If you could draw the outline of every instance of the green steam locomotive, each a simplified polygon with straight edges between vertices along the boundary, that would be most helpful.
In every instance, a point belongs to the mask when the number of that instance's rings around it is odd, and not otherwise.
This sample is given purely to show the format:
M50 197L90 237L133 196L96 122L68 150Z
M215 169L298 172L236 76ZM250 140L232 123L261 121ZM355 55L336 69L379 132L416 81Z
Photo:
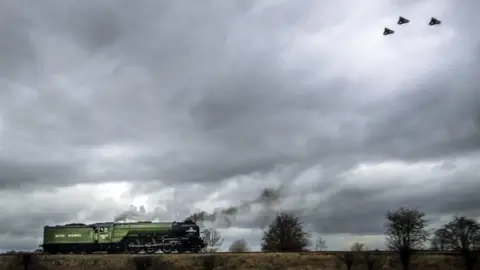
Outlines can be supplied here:
M49 226L44 226L43 244L39 246L42 247L44 252L53 254L60 253L92 253L96 252L119 253L137 253L143 251L147 253L154 253L160 251L164 253L170 253L175 251L180 253L187 252L199 253L206 245L204 240L200 235L200 228L196 223L190 220L186 220L183 222L155 222L147 221L128 223L120 223L110 222L89 224L75 223L63 225Z

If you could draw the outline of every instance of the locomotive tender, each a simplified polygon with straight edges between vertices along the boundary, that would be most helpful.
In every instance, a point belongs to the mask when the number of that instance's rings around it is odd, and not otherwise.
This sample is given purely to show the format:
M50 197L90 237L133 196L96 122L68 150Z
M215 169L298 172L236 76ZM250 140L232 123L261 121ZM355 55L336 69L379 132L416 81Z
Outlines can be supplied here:
M187 252L193 252L198 253L206 246L204 240L200 236L200 228L196 223L190 220L186 220L183 222L158 222L146 221L123 223L110 222L89 224L75 223L63 225L49 226L44 226L44 233L43 244L39 246L47 253L91 253L98 252L119 253L123 252L136 253L143 251L147 253L154 253L158 251L165 253L169 253L176 251L180 253Z

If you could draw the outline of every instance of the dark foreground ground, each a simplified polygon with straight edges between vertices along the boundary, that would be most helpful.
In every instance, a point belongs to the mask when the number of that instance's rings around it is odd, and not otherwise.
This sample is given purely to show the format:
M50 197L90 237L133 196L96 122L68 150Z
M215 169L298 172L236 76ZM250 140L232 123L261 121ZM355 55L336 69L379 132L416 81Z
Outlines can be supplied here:
M55 255L19 254L0 256L0 270L96 270L189 270L212 269L239 270L243 269L270 270L307 270L320 269L329 270L346 269L345 263L342 261L343 253L252 253L182 254L161 255ZM461 257L453 255L425 254L419 254L413 259L411 270L463 270ZM401 266L395 254L384 254L374 255L375 262L374 269L401 269ZM363 255L356 253L355 259L352 270L359 269L367 270ZM480 269L478 265L475 269Z

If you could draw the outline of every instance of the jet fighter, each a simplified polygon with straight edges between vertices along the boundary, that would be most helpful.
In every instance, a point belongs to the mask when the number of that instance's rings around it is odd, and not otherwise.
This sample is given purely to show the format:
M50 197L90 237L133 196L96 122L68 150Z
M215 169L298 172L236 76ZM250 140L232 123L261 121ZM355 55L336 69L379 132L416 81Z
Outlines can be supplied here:
M438 24L442 24L440 23L442 22L437 19L433 17L432 17L429 23L430 26L436 25Z
M395 33L396 32L390 29L385 27L383 34L383 35L387 36L385 35L390 35Z
M408 23L411 21L407 19L401 16L400 15L398 22L396 23L400 25Z
M429 23L430 26L438 25L442 24L442 22L434 17L431 17L431 19ZM410 23L410 20L407 19L401 16L399 16L399 19L397 23L399 25ZM395 33L396 32L386 27L384 29L383 35L385 36L390 35Z

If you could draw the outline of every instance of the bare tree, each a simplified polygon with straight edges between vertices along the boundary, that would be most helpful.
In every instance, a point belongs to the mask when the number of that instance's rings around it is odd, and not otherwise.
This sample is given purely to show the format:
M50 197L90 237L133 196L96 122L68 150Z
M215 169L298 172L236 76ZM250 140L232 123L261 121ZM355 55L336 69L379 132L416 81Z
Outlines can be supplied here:
M361 243L357 242L356 242L351 245L350 250L354 252L362 252L366 250L367 249L365 245Z
M445 240L445 236L446 232L442 227L434 232L434 234L430 242L430 250L439 251L445 251L447 250L447 246Z
M248 244L244 239L240 239L235 241L230 245L229 250L231 252L238 252L236 253L243 252L248 252L249 250Z
M303 225L295 215L283 212L277 215L269 226L268 230L264 232L261 245L262 247L262 251L273 252L296 252L305 251L309 244L309 239L310 235L303 230Z
M453 250L460 251L464 260L466 270L472 270L478 258L478 251L480 251L480 224L476 220L463 216L461 217L454 217L453 220L442 226L443 227L436 232L440 232L438 236L445 247L446 250Z
M327 248L326 242L322 237L317 235L315 241L315 250L318 251L325 251L328 247Z
M386 215L387 222L385 224L387 241L387 245L389 249L398 253L404 270L408 270L409 268L411 256L415 250L423 247L424 242L428 239L429 233L426 229L427 221L424 213L416 209L402 208L395 211L388 211Z
M222 245L224 240L220 232L212 228L208 228L210 229L205 229L201 232L203 233L206 245L206 250L209 252L216 252Z

